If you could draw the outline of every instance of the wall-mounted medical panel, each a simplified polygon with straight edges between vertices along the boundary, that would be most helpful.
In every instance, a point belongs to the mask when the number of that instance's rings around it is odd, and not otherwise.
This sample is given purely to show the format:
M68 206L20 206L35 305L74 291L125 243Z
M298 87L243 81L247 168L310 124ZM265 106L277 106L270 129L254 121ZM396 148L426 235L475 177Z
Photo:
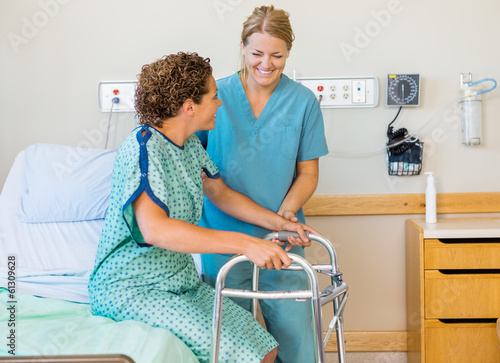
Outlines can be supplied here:
M296 81L302 84L311 90L319 101L322 108L346 108L369 107L374 107L378 105L379 93L378 81L376 77L322 77L318 78L297 78Z
M135 112L135 107L134 107L137 82L131 81L116 81L110 82L105 81L99 82L98 89L98 97L99 111L104 112Z

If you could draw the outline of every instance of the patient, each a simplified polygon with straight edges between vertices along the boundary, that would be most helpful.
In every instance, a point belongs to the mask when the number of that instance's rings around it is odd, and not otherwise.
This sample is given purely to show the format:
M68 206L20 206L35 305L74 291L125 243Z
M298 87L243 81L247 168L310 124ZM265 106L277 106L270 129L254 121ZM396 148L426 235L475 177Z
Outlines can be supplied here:
M311 227L291 222L275 213L261 207L245 196L234 191L224 184L215 165L210 159L194 133L200 130L213 130L216 121L215 114L222 102L218 99L216 85L208 59L204 59L195 53L179 53L164 57L142 68L136 94L136 108L140 125L124 140L117 153L114 166L110 201L89 286L90 300L93 314L118 320L136 320L171 331L190 348L201 362L208 362L210 353L214 294L213 289L199 279L191 253L244 254L259 267L278 270L291 264L291 260L282 248L276 243L235 232L212 230L197 226L201 215L204 194L220 209L238 219L272 230L288 230L297 232L300 238L289 237L290 245L310 245L304 230L316 233ZM220 346L220 361L239 362L273 362L277 352L277 341L253 319L251 314L225 298Z

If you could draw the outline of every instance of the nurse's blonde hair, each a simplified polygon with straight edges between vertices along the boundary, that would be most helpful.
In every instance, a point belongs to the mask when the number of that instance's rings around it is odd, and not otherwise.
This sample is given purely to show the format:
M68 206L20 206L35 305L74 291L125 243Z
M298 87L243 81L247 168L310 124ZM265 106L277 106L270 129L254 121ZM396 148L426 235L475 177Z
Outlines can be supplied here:
M248 43L248 38L255 33L265 33L285 41L288 52L291 48L295 37L289 20L290 14L282 9L275 9L273 5L268 6L263 6L255 8L253 12L243 24L243 29L241 35L241 42L245 47ZM246 78L246 68L244 56L242 54L241 67L242 76Z

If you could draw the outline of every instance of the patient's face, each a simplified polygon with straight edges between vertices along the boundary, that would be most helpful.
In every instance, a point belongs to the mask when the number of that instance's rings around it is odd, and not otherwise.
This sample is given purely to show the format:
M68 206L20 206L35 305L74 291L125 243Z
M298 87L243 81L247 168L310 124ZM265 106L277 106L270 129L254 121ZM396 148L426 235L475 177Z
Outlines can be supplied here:
M201 102L196 105L196 118L199 123L199 130L212 130L215 126L216 114L218 107L222 105L222 101L217 97L217 89L215 80L213 76L211 76L208 81L208 93L203 96Z

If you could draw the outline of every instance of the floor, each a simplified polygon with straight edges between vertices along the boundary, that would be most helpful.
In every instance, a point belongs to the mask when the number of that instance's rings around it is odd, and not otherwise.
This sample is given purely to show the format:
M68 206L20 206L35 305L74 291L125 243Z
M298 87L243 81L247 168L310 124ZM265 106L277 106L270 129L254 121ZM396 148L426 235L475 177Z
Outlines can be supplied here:
M347 352L345 357L346 363L408 363L407 354L406 352ZM338 354L335 352L325 353L325 363L338 363ZM257 319L265 328L265 323L262 316L259 307L258 309ZM499 324L500 327L500 321Z
M346 352L346 363L407 363L407 356L406 352ZM337 353L325 353L325 363L338 363L338 357Z

